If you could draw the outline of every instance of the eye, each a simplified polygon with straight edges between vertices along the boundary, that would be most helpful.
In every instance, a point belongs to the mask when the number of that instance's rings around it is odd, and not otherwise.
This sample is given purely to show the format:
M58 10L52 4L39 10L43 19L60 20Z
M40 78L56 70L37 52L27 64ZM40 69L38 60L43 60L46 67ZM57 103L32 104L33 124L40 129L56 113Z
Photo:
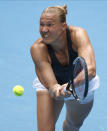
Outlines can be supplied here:
M40 26L44 26L44 24L42 23L40 23Z
M47 24L48 27L51 27L55 24L50 23Z

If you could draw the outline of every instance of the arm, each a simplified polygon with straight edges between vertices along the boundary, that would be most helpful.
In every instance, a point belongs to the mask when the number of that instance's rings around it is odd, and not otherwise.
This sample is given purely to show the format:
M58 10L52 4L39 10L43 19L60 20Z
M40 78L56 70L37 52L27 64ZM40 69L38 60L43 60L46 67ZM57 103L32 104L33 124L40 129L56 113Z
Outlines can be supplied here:
M48 51L45 45L37 42L37 43L34 44L31 48L31 55L35 65L36 73L39 79L44 86L49 89L49 88L53 87L53 85L57 83L57 82L54 75L53 71L51 67L51 65L49 61L48 55Z
M44 44L40 44L39 42L39 44L35 43L31 48L31 55L34 62L35 66L36 73L41 83L48 89L51 96L56 98L58 99L62 98L60 90L62 88L61 85L59 85L56 79L52 69L51 64L49 57L48 51L46 46Z
M84 58L87 64L88 72L89 79L93 79L91 78L95 77L96 73L96 66L94 52L92 47L88 36L85 30L81 28L79 28L75 31L73 39L74 43L74 47L78 53L78 56L80 56ZM77 81L79 81L79 84L82 80L83 82L82 71L78 76L76 80Z

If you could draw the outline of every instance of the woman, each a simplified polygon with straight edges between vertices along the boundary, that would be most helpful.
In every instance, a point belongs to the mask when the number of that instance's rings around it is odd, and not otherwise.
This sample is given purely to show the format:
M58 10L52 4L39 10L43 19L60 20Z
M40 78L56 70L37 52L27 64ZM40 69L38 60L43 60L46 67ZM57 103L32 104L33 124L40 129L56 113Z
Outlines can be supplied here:
M34 61L37 78L34 82L34 87L36 88L37 94L37 113L38 127L38 131L55 131L55 126L64 103L65 101L66 107L66 117L63 124L63 131L79 131L79 130L82 125L84 120L88 115L92 108L93 104L94 94L94 90L99 87L95 85L99 84L98 83L98 76L96 76L96 66L94 52L89 40L88 36L85 30L81 28L73 26L68 27L66 21L66 17L67 11L66 6L58 6L54 7L49 7L44 10L40 18L40 30L41 38L40 38L32 45L31 49L31 53L33 61ZM86 61L88 69L88 74L90 79L90 92L92 93L88 93L87 99L81 103L77 102L77 101L72 99L72 94L69 92L64 92L64 89L67 85L68 78L66 74L70 73L69 72L68 68L69 62L69 54L68 49L70 45L71 47L71 51L70 49L71 57L70 59L73 63L73 61L77 56L82 56ZM77 82L78 85L82 82L80 77ZM70 37L68 40L68 35L70 32ZM68 29L68 34L67 32Z

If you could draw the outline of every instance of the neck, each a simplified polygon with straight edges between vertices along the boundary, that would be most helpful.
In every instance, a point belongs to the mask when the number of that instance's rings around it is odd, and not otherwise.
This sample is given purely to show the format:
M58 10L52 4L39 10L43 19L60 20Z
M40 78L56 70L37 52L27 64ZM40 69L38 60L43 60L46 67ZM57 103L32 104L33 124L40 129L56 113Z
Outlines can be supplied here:
M61 34L59 38L58 36L58 38L55 42L51 44L51 46L56 53L59 52L64 52L67 47L67 42L66 31L62 33Z

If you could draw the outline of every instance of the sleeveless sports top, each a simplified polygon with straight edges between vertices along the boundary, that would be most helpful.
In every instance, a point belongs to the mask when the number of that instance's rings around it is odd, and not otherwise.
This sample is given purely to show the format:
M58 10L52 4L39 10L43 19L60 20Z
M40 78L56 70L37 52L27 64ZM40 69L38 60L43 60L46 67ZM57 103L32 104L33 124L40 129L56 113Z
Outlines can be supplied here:
M72 49L72 44L70 36L70 32L68 28L67 28L66 32L67 38L68 49L69 59L69 65L67 65L65 66L60 63L57 58L55 54L54 53L53 48L52 50L51 46L48 45L48 50L51 60L52 63L51 64L53 71L55 75L56 79L57 80L59 84L63 84L67 82L68 82L69 78L69 73L71 70L70 69L72 66L74 60L78 55L79 54Z

